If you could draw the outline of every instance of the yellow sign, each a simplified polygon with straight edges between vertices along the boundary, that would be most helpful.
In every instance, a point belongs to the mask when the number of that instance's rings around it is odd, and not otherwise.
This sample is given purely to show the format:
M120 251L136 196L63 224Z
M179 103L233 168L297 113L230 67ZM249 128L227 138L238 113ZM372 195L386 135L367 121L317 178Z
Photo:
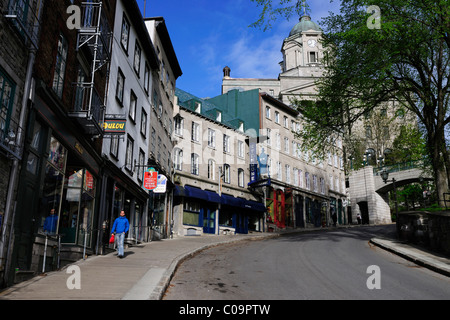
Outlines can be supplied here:
M126 124L126 120L105 120L105 121L102 126L102 129L103 127L105 133L108 133L121 134L125 133Z

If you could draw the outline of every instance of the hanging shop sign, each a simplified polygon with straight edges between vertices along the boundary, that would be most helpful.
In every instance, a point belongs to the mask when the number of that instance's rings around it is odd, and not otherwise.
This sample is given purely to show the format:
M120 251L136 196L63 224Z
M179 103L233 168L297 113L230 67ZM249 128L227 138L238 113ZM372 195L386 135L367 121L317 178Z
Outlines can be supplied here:
M148 168L148 169L144 171L144 177L143 182L144 188L148 190L152 190L156 188L157 186L158 176L158 172L153 168Z
M126 120L121 120L105 119L105 120L102 126L103 129L105 134L116 134L120 135L121 134L125 134L126 124Z
M153 190L154 193L165 193L167 189L167 177L161 174L159 174L157 180L157 187L154 189Z

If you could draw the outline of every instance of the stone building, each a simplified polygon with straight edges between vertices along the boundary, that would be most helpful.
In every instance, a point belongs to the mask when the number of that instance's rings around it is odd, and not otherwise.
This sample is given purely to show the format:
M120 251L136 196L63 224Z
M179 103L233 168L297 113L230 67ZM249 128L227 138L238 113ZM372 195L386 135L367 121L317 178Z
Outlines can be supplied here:
M31 1L20 1L0 0L0 7L0 70L0 287L8 282L8 278L14 277L9 269L9 257L11 253L9 249L13 242L11 235L13 223L18 201L18 189L19 175L22 164L25 133L30 106L29 96L32 89L32 74L39 37L41 16L41 11L44 1L39 4Z
M251 159L247 166L250 171L250 178L249 189L260 194L267 209L267 226L268 230L283 229L289 227L307 227L327 225L332 224L332 213L335 212L339 224L348 223L348 218L344 209L346 201L345 178L342 154L342 143L338 141L334 154L328 154L328 158L322 161L316 159L310 151L301 151L301 142L295 133L302 129L302 120L299 112L271 95L258 89L244 91L232 90L220 96L206 100L217 106L219 110L230 117L239 118L254 145L250 149L250 157L256 157L257 161Z
M172 139L175 92L177 78L183 74L177 58L175 50L171 41L165 20L162 17L144 18L144 21L155 48L157 57L160 62L158 68L153 70L151 100L151 105L149 129L149 142L147 147L149 162L160 174L166 178L168 184L165 192L155 191L150 192L149 206L152 213L152 222L161 237L170 233L170 224L173 206L173 185L174 174L172 156L172 152L174 145Z
M32 3L41 3L40 14L45 23L41 23L41 33L47 35L39 38L35 62L32 67L32 84L29 97L30 112L25 127L23 156L19 176L18 193L11 235L10 249L8 253L6 282L20 281L25 276L58 268L65 261L74 261L95 250L97 235L96 220L100 201L102 160L101 156L103 108L107 76L111 23L113 18L114 2L93 2L85 6L79 1L50 1L46 2L20 1L19 7L28 10L27 6ZM73 3L81 8L82 22L79 28L69 28L66 22L68 18L67 9ZM101 32L91 37L99 20L102 25ZM47 225L47 217L55 223ZM64 244L63 248L58 245L59 241Z
M264 227L264 214L265 208L262 204L260 196L247 188L250 180L248 145L249 136L245 133L243 120L231 116L213 104L176 88L177 103L175 107L174 126L173 136L175 141L175 146L172 153L174 162L176 187L173 217L174 231L176 235L197 235L205 233L217 234L222 233L247 233L251 231L262 231Z

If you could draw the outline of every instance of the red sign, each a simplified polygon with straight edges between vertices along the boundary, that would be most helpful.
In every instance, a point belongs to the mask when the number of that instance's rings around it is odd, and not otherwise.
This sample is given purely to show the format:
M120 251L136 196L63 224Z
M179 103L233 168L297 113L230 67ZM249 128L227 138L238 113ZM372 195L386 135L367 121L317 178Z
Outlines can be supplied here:
M154 168L150 168L144 172L144 178L143 180L144 188L148 190L152 190L156 188L157 186L158 177L158 173Z

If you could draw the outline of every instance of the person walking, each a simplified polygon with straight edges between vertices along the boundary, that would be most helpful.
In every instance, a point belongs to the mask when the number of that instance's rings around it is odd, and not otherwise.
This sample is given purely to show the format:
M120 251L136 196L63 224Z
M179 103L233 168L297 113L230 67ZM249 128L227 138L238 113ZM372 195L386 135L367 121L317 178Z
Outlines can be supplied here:
M119 217L115 219L111 232L113 235L115 232L115 239L117 247L118 255L119 259L124 257L124 244L125 234L128 232L129 228L129 222L127 218L125 216L125 212L122 210Z

